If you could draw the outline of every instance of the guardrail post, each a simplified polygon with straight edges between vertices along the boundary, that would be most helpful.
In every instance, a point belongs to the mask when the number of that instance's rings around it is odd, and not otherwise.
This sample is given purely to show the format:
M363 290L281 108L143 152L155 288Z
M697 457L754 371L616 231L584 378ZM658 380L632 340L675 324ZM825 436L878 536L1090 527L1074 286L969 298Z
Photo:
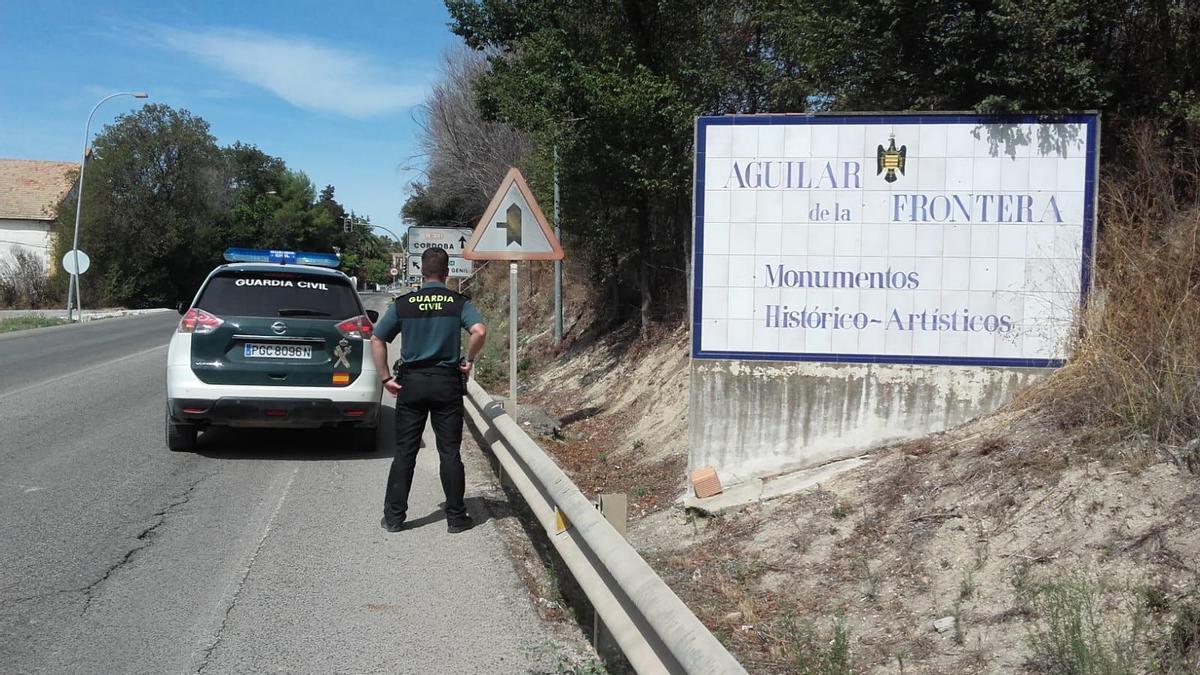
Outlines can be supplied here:
M601 513L622 537L627 537L627 495L623 493L615 493L611 494L599 494L597 504Z
M625 493L598 494L596 505L601 514L623 538L627 538L627 497ZM598 613L593 612L593 646L597 653L605 662L610 661L610 655L620 655L620 648L607 628Z

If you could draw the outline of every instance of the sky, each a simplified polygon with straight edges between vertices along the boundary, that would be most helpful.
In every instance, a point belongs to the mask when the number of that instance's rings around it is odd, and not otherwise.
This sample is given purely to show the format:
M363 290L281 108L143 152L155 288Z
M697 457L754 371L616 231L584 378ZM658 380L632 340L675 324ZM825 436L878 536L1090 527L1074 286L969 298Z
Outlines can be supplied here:
M146 101L121 96L104 103L92 119L92 136L116 117L151 101L185 109L207 121L221 146L238 141L254 145L308 175L318 190L331 183L344 206L401 235L400 212L409 182L419 178L424 162L418 146L418 109L438 74L443 53L460 42L448 29L449 18L441 1L311 2L307 0L211 1L184 3L114 0L100 2L0 0L0 158L79 161L88 111L110 92L146 91L151 97Z

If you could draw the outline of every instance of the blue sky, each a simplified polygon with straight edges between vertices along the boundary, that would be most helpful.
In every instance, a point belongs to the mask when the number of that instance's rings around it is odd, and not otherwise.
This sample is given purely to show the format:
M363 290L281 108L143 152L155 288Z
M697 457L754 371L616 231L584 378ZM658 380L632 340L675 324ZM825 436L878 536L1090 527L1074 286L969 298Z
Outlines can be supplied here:
M445 6L438 0L339 3L280 0L171 3L106 0L102 2L5 2L0 3L0 143L0 157L78 161L86 115L98 99L114 91L145 90L153 101L188 110L206 120L222 146L240 140L284 159L291 168L306 172L318 189L332 183L341 202L395 232L400 228L399 212L407 186L423 163L417 143L416 109L438 74L442 53L459 41L449 30ZM103 104L92 122L93 135L119 114L133 110L144 102L122 96Z

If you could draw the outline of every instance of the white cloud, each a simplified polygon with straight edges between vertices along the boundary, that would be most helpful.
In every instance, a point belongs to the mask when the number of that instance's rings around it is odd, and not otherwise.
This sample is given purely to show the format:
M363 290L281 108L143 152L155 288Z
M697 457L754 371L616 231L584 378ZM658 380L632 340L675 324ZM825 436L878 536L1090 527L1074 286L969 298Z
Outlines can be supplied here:
M359 117L378 115L418 104L426 97L423 83L403 82L397 75L375 65L365 58L344 50L325 46L309 40L283 37L252 31L221 29L194 32L162 27L159 32L160 39L169 47L190 55L241 80L268 90L298 107Z

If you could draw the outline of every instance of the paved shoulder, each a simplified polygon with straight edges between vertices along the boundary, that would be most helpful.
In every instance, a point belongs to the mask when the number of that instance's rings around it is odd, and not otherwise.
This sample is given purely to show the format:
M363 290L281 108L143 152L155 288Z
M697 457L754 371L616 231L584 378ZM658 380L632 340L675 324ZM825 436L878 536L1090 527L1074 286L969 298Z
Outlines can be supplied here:
M243 584L209 663L213 672L273 671L302 672L507 673L529 671L537 648L547 637L492 523L485 521L470 532L449 535L440 508L441 496L436 457L431 444L421 455L414 483L411 527L399 533L387 534L378 523L389 459L300 466L263 547Z

